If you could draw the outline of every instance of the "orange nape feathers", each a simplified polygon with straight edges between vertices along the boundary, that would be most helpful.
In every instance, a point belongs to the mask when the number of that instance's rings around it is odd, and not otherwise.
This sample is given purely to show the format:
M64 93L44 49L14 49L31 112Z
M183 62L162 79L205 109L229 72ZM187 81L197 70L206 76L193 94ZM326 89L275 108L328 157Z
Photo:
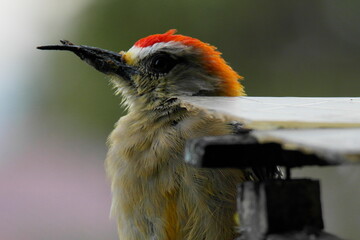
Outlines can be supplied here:
M190 46L197 50L201 51L203 58L203 63L205 64L205 68L211 73L217 76L222 79L220 91L219 96L238 96L245 95L243 87L238 81L243 79L243 77L237 74L225 61L221 56L221 52L217 51L215 47L207 43L202 42L198 39L178 34L176 34L176 29L172 29L163 34L155 34L141 39L136 42L134 46L142 48L149 47L157 43L164 42L180 42L186 46Z

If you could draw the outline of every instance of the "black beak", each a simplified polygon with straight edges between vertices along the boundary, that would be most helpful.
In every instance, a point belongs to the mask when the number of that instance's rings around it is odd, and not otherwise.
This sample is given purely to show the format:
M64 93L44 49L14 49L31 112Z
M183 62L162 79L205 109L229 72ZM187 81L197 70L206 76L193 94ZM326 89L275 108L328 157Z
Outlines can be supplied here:
M137 73L137 70L133 67L126 64L123 60L121 54L114 52L94 47L80 45L76 45L66 40L61 40L62 45L54 45L40 46L36 49L47 50L64 50L73 52L83 60L101 72L112 75L114 74L123 78L129 80L133 74Z

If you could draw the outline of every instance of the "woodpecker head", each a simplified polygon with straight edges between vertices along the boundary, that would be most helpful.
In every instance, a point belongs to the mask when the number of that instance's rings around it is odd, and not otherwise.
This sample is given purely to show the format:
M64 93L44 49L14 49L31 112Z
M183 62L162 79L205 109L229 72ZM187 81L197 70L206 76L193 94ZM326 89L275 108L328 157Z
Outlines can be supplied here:
M239 82L242 78L225 62L220 53L215 47L194 38L182 35L175 34L177 30L170 30L163 34L157 34L146 37L139 40L126 52L122 51L118 53L92 47L79 45L75 45L68 41L61 41L62 45L54 45L37 47L40 49L49 50L68 50L73 52L89 64L104 73L112 76L112 80L119 91L126 98L131 98L148 95L152 98L157 98L183 96L237 96L244 95L243 87Z

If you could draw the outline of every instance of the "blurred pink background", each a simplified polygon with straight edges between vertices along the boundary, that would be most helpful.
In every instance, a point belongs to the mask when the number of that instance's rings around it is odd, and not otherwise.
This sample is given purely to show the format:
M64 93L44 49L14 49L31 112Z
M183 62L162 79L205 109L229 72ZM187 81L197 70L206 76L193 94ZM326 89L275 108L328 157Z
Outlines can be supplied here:
M0 165L0 240L65 239L116 239L116 229L115 222L110 220L109 213L111 198L109 187L103 168L103 160L105 156L105 145L72 141L64 141L64 139L55 139L50 136L53 130L42 127L34 130L34 124L26 124L26 126L18 126L6 139L14 144L2 152L6 158L11 160ZM29 125L33 129L28 129ZM39 136L42 131L43 135Z

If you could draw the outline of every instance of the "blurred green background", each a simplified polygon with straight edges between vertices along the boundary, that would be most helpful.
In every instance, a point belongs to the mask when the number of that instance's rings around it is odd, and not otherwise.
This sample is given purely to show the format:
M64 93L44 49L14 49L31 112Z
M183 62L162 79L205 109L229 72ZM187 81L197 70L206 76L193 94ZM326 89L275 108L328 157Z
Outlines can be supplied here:
M0 130L0 217L0 239L8 240L13 239L116 239L116 228L114 222L108 218L110 203L109 185L103 172L103 162L106 152L106 138L116 121L124 112L120 105L119 97L115 96L105 76L91 68L69 53L40 51L35 49L36 45L55 44L60 39L66 39L78 44L95 46L115 51L126 50L138 39L154 33L162 33L172 28L178 29L179 33L195 37L218 47L227 62L245 78L244 83L247 94L251 96L359 96L360 90L360 1L319 0L313 1L196 0L169 1L161 0L106 0L76 1L16 0L0 2L2 39L0 45L1 49ZM360 239L359 225L360 221L360 197L358 168L343 167L321 169L313 168L296 171L296 175L322 179L325 224L328 231L350 240Z

